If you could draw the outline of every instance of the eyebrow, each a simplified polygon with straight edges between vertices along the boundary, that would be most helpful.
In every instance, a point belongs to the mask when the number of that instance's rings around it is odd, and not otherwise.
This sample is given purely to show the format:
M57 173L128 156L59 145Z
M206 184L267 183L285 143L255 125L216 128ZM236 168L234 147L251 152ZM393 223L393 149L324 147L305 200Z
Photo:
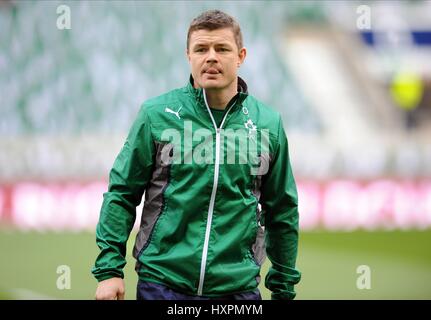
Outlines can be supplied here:
M198 42L194 44L193 43L193 47L206 46L210 45L206 42ZM216 41L215 46L227 46L232 47L230 46L232 45L227 42L221 42L217 43Z

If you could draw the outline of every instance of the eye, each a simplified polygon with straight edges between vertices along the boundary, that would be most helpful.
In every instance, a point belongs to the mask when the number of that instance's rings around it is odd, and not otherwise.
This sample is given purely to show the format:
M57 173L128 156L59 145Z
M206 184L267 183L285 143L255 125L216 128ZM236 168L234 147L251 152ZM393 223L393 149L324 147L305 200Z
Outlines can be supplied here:
M201 47L202 48L199 48L195 49L195 52L201 53L206 51L206 49Z

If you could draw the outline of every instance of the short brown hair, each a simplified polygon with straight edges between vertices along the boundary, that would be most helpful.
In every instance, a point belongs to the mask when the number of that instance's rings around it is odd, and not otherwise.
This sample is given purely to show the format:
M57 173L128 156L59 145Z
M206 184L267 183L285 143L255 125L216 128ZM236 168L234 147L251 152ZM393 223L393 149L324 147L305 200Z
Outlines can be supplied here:
M230 28L233 32L238 49L241 49L243 46L243 39L241 30L239 25L237 21L231 16L219 10L209 10L200 14L200 15L193 19L189 27L187 38L187 50L189 47L190 41L190 37L193 32L199 30L214 30L226 28Z

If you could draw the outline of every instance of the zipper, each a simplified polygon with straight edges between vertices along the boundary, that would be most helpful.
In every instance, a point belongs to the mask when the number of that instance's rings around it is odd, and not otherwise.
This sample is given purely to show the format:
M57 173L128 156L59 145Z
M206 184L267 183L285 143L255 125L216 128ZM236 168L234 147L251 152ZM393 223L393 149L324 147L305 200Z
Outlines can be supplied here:
M200 271L200 275L197 294L200 296L202 295L206 267L208 250L209 240L213 215L215 198L217 190L219 173L220 159L220 140L221 130L226 119L228 114L234 105L235 105L236 101L229 107L223 118L219 128L218 128L207 102L205 90L203 88L203 93L205 104L212 121L214 128L216 131L216 144L215 165L213 185L208 212L207 219L204 244L202 254L201 266Z
M253 218L254 234L254 240L252 245L249 249L249 254L251 259L256 265L260 267L260 265L258 262L255 258L253 250L253 244L256 243L259 231L260 226L260 220L261 212L259 209L259 203L256 196L255 195L256 202L257 200L256 208L255 213L256 211L255 218L254 220Z

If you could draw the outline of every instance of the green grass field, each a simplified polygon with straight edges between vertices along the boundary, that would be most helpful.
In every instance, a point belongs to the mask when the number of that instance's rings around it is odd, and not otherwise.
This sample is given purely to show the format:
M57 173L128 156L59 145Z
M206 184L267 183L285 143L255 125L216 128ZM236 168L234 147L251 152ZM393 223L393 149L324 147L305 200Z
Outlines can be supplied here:
M301 232L298 265L302 273L302 279L297 288L297 299L431 299L431 230L426 231L348 232ZM43 233L0 230L0 241L1 262L0 271L0 299L93 299L96 286L96 282L90 271L98 250L95 244L94 233ZM137 277L134 271L134 262L131 254L134 238L134 233L129 242L129 261L126 267L126 299L134 299ZM58 276L56 272L58 265L68 265L71 269L71 290L58 290L56 284ZM371 271L371 288L359 290L356 285L359 276L356 272L358 265L368 265ZM260 289L265 300L270 298L269 292L261 282ZM267 260L262 270L262 279L264 279L269 264Z

